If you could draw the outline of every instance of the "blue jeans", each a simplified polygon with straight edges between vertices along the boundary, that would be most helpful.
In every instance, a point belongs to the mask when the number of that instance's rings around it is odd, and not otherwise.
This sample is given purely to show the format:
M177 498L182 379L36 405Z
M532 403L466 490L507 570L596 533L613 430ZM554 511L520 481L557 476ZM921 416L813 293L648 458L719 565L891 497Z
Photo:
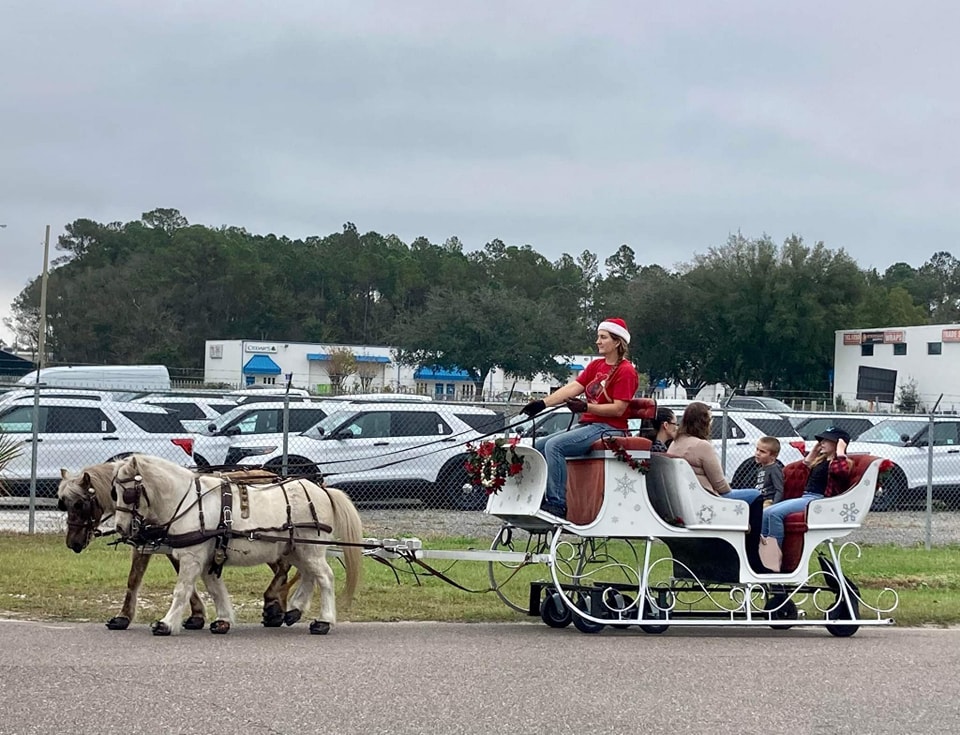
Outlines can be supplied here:
M732 489L726 494L719 496L725 498L745 501L749 504L759 497L760 491L754 488L744 488L742 489Z
M570 431L556 433L537 440L533 446L545 456L547 466L546 501L560 507L566 507L566 484L567 478L566 457L586 454L593 443L604 434L622 436L625 432L603 423L580 424Z
M824 498L823 494L805 493L801 497L782 501L774 504L764 509L761 534L765 536L773 536L782 547L785 535L784 522L785 517L791 513L804 510L812 500Z

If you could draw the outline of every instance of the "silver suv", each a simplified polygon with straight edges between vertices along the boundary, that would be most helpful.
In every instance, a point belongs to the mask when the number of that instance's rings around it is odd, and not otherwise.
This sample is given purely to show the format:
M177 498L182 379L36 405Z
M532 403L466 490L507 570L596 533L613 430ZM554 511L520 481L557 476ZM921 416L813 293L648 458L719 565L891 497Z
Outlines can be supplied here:
M468 478L464 465L466 460L465 445L482 437L501 432L504 426L503 415L487 408L442 403L421 403L407 401L351 404L329 415L304 434L289 437L286 474L325 478L326 483L349 492L354 500L397 501L414 499L430 505L468 509L482 509L486 499L480 491L464 491ZM255 437L247 441L235 442L231 448L230 462L245 465L261 465L283 474L282 446L278 440L263 441Z
M895 465L875 496L872 509L882 511L904 507L925 505L931 449L931 418L916 416L889 417L861 434L851 445L849 454L869 454L890 459ZM960 417L938 417L933 418L932 439L933 473L931 479L933 499L943 502L952 509L960 509Z
M40 396L37 412L36 434L37 460L37 498L55 499L62 468L74 470L138 452L156 455L186 466L193 466L193 436L185 431L175 415L160 407L88 398ZM32 397L17 399L0 407L0 432L20 441L20 454L0 471L0 486L8 495L28 497L31 474L31 458L34 434L34 402Z
M235 407L209 422L205 432L195 435L194 458L200 469L231 464L235 461L230 452L231 446L235 443L256 436L256 441L277 441L282 437L284 402L280 399L246 403ZM343 403L339 402L289 402L288 407L288 429L291 434L300 433L315 425ZM264 435L273 439L260 439Z

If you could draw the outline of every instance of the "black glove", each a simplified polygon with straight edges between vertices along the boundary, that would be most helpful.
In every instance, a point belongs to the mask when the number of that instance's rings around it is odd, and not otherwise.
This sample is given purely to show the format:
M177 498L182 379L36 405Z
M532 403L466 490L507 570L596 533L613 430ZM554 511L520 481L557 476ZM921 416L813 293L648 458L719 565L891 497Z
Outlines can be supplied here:
M546 404L541 398L530 402L519 411L529 417L534 417L546 408Z
M586 412L588 408L587 402L578 398L570 398L565 400L565 403L568 409L573 413L577 414Z

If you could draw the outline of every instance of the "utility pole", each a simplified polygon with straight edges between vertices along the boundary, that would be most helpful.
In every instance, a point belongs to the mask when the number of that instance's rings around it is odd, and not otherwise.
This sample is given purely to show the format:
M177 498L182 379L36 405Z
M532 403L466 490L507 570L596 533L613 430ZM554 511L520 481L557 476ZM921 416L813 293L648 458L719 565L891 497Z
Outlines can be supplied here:
M45 344L46 322L46 305L48 274L48 262L50 231L50 225L46 225L45 234L41 287L38 344L38 369L42 369L45 365ZM38 378L37 383L40 382L38 372Z

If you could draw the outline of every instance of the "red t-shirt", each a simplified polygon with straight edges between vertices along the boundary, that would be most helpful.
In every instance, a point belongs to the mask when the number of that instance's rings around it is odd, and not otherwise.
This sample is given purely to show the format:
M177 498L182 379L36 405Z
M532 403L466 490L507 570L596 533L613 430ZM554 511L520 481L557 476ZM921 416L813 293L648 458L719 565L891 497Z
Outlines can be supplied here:
M613 427L626 430L628 426L627 417L598 416L589 412L589 404L609 404L617 400L629 401L634 397L639 384L637 372L633 364L625 359L616 366L608 365L603 357L588 363L586 368L576 379L584 388L585 398L588 404L588 411L581 415L580 423L606 423Z

